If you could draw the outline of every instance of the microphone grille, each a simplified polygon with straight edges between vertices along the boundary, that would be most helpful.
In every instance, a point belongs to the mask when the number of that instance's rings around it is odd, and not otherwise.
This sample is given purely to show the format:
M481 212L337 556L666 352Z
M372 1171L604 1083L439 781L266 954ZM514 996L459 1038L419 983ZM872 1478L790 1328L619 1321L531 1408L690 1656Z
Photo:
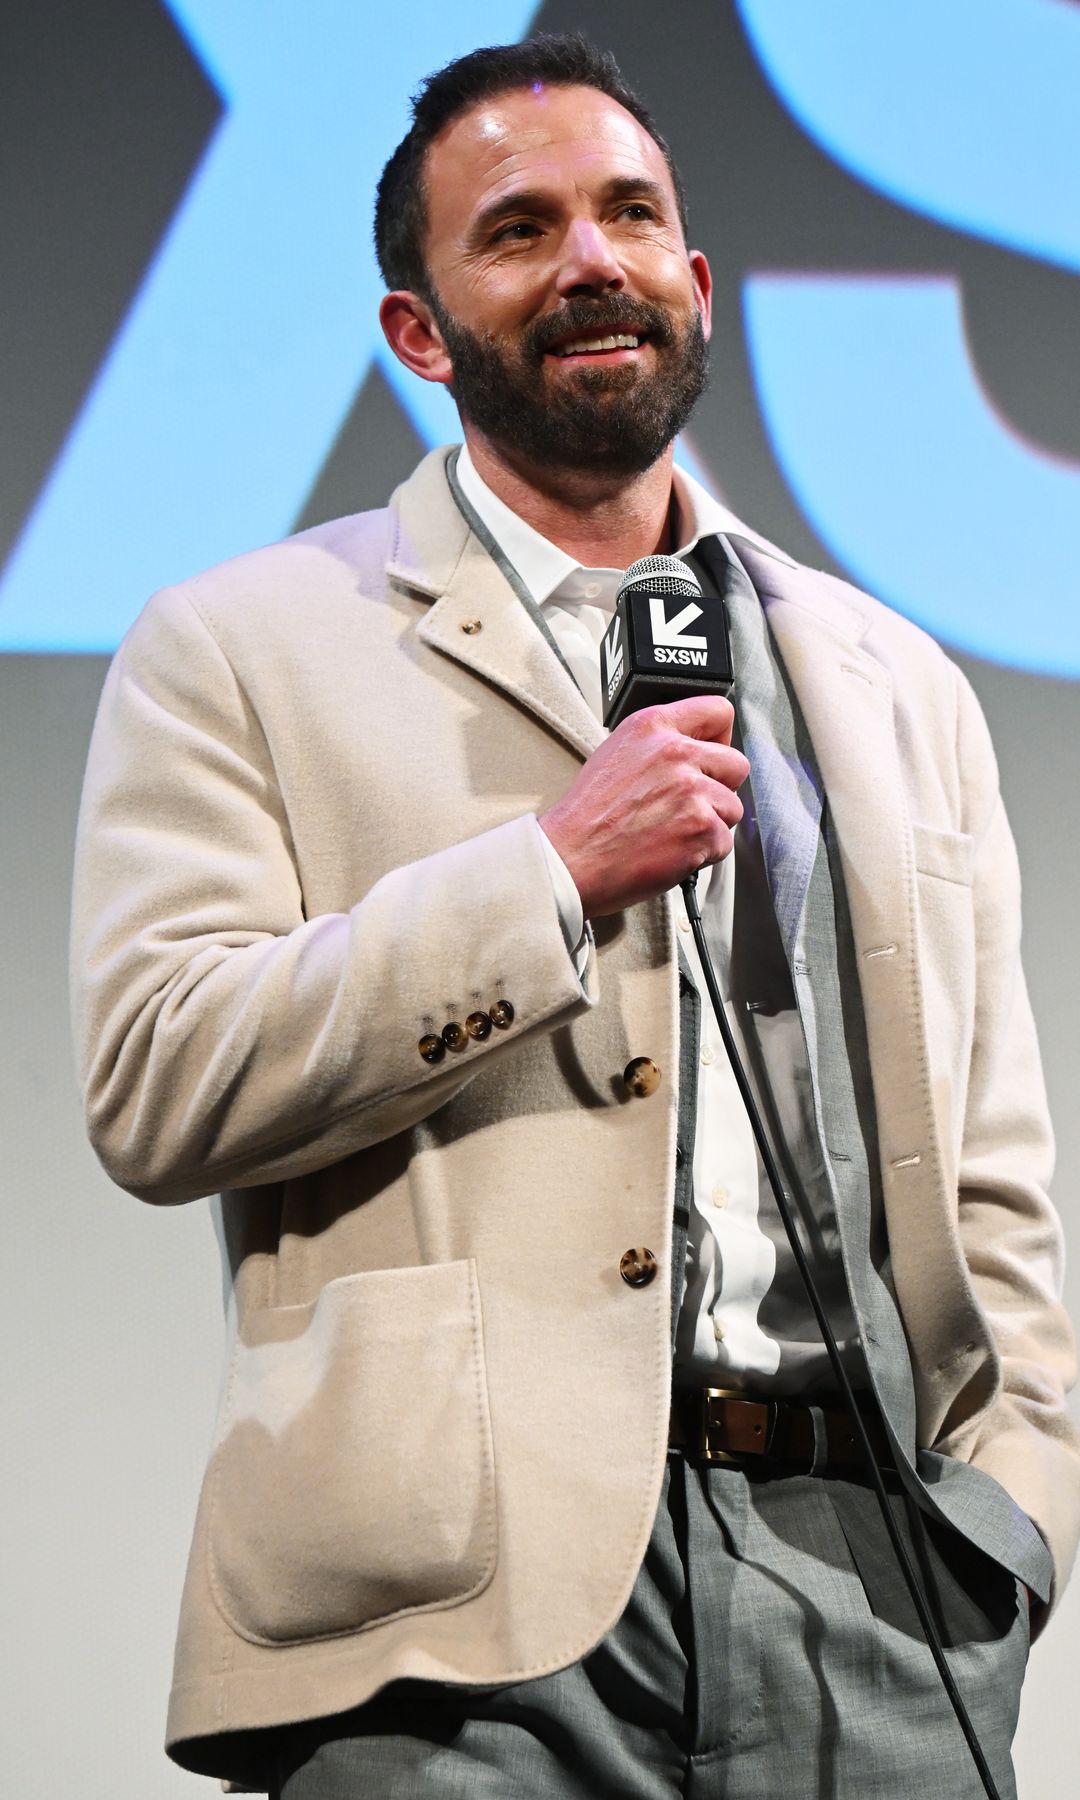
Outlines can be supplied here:
M692 599L700 597L702 591L700 583L693 570L677 557L665 555L650 555L635 561L626 571L618 588L616 600L620 599L626 590L647 582L651 591Z

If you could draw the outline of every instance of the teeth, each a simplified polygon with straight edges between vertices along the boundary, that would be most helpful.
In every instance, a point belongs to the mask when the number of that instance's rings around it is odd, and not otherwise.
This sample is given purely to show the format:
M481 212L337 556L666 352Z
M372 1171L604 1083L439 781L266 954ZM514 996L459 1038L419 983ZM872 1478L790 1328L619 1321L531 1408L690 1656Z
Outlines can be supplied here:
M557 348L556 354L567 356L575 354L592 353L624 347L629 348L637 348L640 341L637 336L622 334L587 340L579 340Z

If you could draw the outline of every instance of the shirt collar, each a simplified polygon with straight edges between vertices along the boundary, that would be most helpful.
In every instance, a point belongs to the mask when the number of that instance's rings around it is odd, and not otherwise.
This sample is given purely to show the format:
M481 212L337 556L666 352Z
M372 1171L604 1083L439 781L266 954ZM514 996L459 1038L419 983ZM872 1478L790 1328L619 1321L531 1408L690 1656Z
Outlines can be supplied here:
M612 612L623 570L585 567L517 516L481 479L470 457L467 445L461 447L456 472L461 489L538 605L588 603ZM682 541L676 554L686 554L705 536L732 530L733 516L684 470L676 465L672 471Z

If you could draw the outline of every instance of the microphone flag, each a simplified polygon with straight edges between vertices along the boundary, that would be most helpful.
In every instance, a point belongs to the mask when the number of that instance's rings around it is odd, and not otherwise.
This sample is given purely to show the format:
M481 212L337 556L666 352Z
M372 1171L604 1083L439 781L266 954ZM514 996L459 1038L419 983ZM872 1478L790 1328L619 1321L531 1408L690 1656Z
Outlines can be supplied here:
M611 730L634 710L698 693L727 695L734 684L726 610L721 596L704 596L696 573L684 562L670 555L641 558L626 571L618 591L614 615L600 647L604 725Z

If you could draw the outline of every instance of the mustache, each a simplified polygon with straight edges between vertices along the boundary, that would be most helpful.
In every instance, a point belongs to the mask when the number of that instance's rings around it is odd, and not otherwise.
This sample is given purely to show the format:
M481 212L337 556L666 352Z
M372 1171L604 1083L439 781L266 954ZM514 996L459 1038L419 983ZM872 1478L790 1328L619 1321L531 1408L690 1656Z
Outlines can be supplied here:
M569 300L557 311L533 322L523 334L524 347L540 358L555 345L570 338L614 335L619 334L646 336L659 348L671 347L678 339L669 315L661 308L646 301L631 301L621 295L609 295L590 300L579 298Z

